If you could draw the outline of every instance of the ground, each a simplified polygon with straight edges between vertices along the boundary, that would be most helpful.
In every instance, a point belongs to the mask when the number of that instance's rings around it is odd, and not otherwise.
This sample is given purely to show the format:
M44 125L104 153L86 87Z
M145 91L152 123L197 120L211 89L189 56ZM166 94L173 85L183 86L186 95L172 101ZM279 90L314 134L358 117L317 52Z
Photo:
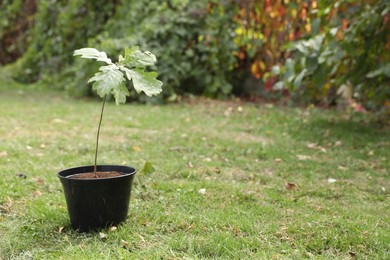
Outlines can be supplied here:
M213 258L228 259L290 259L313 258L320 259L389 258L390 250L390 174L390 131L382 126L346 119L344 113L313 108L294 108L280 107L270 104L250 104L236 101L224 102L201 100L159 106L134 104L118 106L112 103L108 104L103 121L98 162L102 164L123 164L138 168L131 199L128 219L123 225L92 233L79 233L71 230L61 185L55 173L63 169L93 163L95 137L101 101L92 99L75 99L59 93L43 91L31 91L29 87L3 86L0 91L0 259L151 259L155 258L174 259Z

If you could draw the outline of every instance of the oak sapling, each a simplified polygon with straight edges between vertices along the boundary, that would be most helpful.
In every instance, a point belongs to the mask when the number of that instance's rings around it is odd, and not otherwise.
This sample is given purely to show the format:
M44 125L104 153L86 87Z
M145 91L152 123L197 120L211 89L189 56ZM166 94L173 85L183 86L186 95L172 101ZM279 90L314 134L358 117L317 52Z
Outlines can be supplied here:
M125 50L124 56L119 55L118 62L113 63L111 59L107 57L107 54L94 48L83 48L74 51L74 56L82 56L80 58L93 59L99 62L103 62L108 64L100 67L98 72L93 77L88 80L88 83L94 82L93 83L92 87L103 100L101 110L97 133L94 166L94 170L93 174L94 178L98 178L97 171L97 158L99 146L99 140L101 123L103 118L104 106L108 95L113 95L114 98L117 105L122 104L126 102L126 97L130 95L130 94L125 84L129 80L137 93L143 92L148 96L157 95L161 93L163 83L156 78L159 75L154 71L146 71L147 67L155 65L157 61L156 56L148 51L142 52L138 46L134 46Z

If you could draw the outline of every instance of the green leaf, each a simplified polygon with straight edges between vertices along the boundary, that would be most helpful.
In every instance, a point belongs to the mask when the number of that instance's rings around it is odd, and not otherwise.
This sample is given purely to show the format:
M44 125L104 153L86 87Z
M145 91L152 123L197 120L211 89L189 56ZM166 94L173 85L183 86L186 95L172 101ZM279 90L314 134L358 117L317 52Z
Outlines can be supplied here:
M296 88L300 87L302 80L304 77L307 71L306 69L303 69L300 73L295 79L293 83Z
M155 170L155 169L152 163L148 161L147 162L146 161L142 170L142 172L146 175L148 175L154 172Z
M372 71L371 71L368 73L366 75L367 78L371 78L378 77L380 75L384 75L388 77L390 77L390 63L386 63L388 64L382 65L379 69Z
M113 89L113 92L115 100L117 105L126 103L126 96L129 96L130 94L125 84L121 83L117 88Z
M149 96L160 94L163 83L155 78L159 75L155 72L145 72L144 67L153 65L157 62L155 55L147 51L145 52L140 51L138 46L125 49L125 57L119 55L118 63L113 64L105 52L101 52L93 48L84 48L74 51L74 56L80 55L83 58L94 59L108 63L109 65L100 67L98 72L87 83L94 82L93 89L96 90L99 96L103 97L110 94L113 94L115 98L116 104L125 103L127 98L130 94L124 83L126 81L124 74L132 81L135 89L138 93L143 92Z
M125 53L125 57L119 61L120 65L123 65L130 68L142 68L148 66L153 66L157 61L156 56L150 52L149 51L145 51L145 52L140 51L138 46L137 46L130 48L126 48Z
M134 88L137 92L138 93L143 92L148 96L158 95L162 90L161 86L162 88L163 83L155 78L159 75L155 72L146 72L142 70L138 69L134 69L134 70L123 67L120 68L125 72L128 79L132 80Z
M93 87L97 92L100 97L103 97L108 94L114 94L121 89L123 84L125 80L123 74L115 64L110 64L112 65L103 66L99 68L100 72L96 73L95 76L89 79L87 83L94 82ZM119 98L120 96L118 93L117 95ZM120 104L121 102L116 101Z
M94 48L83 48L74 51L73 56L76 56L81 55L81 58L91 59L95 59L98 61L102 61L107 63L108 64L112 64L112 63L111 59L108 58L106 53L105 52L101 52Z
M317 57L309 57L311 56L307 57L305 62L305 66L307 70L312 72L316 70L318 66L318 61Z

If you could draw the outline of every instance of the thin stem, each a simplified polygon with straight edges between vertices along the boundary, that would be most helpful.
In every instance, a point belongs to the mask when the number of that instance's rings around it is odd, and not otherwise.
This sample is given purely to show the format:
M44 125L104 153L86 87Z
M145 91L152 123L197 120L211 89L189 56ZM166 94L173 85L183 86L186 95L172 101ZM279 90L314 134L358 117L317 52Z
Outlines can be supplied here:
M96 179L97 177L97 161L98 149L99 143L100 129L103 117L104 108L106 100L106 94L103 99L102 107L101 110L100 119L97 132L96 143L95 157L94 168L94 175Z

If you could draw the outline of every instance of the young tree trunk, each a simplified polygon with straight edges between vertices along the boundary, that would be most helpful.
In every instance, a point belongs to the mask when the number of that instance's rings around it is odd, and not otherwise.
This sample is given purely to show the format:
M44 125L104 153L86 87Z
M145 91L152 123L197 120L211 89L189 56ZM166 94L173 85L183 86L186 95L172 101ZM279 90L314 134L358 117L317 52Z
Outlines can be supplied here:
M100 119L97 132L96 143L95 155L94 166L94 175L96 179L97 177L97 160L98 150L99 142L100 130L103 117L104 109L106 100L106 96L104 96L101 110Z

